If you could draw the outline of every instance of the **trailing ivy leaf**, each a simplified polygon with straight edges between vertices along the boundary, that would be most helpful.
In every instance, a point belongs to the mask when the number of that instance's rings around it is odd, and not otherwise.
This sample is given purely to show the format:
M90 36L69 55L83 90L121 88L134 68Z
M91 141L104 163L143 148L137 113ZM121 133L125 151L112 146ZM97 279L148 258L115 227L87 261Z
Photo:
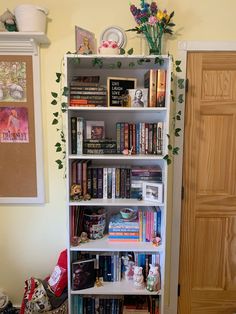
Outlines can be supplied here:
M176 101L175 100L175 97L173 96L171 96L172 102Z
M179 120L181 120L181 117L178 115L176 115L176 119Z
M134 62L130 62L129 65L130 69L131 68L135 67L135 63Z
M164 59L159 57L156 57L154 63L156 64L163 65L164 63Z
M51 92L51 94L53 98L57 98L58 96L59 95L55 92Z
M99 66L97 67L101 68L103 67L103 63L102 59L98 58L94 58L92 62L93 67L94 66Z
M57 163L58 167L58 169L62 169L63 167L62 161L58 159L59 160L54 161Z
M178 101L179 103L183 103L184 102L183 95L184 94L180 94L178 97Z
M178 79L178 85L179 89L183 89L184 87L184 79Z
M62 113L64 113L68 110L66 109L62 109L64 108L61 109Z
M53 119L52 124L53 125L59 124L58 123L58 119Z
M172 161L171 160L169 157L167 160L167 165L170 165Z
M142 65L145 60L143 59L139 59L138 61L137 59L137 64L140 65Z
M63 91L62 95L67 97L69 94L69 88L65 86L63 89Z
M132 55L134 51L134 49L132 48L128 50L127 53L128 55Z
M169 138L170 138L170 135L168 134L165 135Z
M52 100L51 104L53 105L57 105L57 102L55 98L54 100Z
M59 146L56 148L56 152L61 152L62 150L61 146Z
M53 115L56 117L58 117L59 113L58 112L54 112Z
M165 160L167 160L169 157L169 155L167 154L162 158Z
M172 150L172 145L170 143L168 146L168 150Z
M121 68L122 64L119 60L117 63L117 68Z
M61 143L57 142L55 145L55 147L61 146Z
M148 63L152 61L148 58L146 58L145 61L147 63Z
M180 136L179 132L182 130L180 128L176 128L175 131L175 136L178 137Z
M120 55L124 55L125 54L125 50L122 48L120 48Z
M56 80L57 83L59 83L61 79L61 75L63 74L57 72L56 75L57 79Z
M176 68L176 72L182 72L181 68L178 66Z
M175 62L176 66L179 66L181 64L181 60L176 60Z
M174 147L172 152L174 156L175 155L178 155L179 151L179 147Z
M171 90L170 93L172 96L174 94L173 90Z
M62 108L67 108L67 103L66 102L62 102L61 105Z

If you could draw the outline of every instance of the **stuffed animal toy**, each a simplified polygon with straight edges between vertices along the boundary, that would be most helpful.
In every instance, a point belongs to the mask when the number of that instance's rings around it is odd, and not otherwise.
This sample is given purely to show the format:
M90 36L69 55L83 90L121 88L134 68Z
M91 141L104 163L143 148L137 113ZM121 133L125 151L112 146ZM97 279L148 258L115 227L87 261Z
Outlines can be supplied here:
M81 185L77 184L72 184L70 191L70 196L72 200L79 200L82 196L82 192Z

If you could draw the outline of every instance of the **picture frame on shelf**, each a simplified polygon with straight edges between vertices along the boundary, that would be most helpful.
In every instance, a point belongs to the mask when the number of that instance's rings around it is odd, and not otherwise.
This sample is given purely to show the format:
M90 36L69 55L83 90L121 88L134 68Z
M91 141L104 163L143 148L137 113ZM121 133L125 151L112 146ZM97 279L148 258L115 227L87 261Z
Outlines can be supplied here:
M104 121L86 121L86 139L100 140L105 139L105 125Z
M148 201L152 201L158 203L163 203L163 184L161 183L143 182L143 187L142 191L143 199Z
M137 83L137 78L114 77L108 77L107 80L107 85L108 103L108 107L128 107L129 105L129 97L128 90L131 89L136 89Z
M75 34L76 52L78 54L95 54L97 53L97 49L96 44L95 34L89 31L78 26L75 26Z
M130 89L128 90L130 99L130 106L133 107L147 107L148 105L148 89L146 88L139 88L135 89Z

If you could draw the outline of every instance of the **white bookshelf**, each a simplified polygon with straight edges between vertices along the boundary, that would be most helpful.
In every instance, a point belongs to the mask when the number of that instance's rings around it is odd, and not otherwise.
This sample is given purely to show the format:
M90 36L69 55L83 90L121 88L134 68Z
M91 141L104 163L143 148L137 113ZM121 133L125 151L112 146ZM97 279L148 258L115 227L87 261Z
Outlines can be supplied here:
M156 107L152 108L96 107L68 107L67 114L66 128L67 148L67 210L68 232L68 268L69 314L75 314L71 311L72 297L78 295L82 296L103 295L115 296L118 295L159 295L160 301L159 313L164 314L165 279L166 265L166 225L167 209L168 167L166 162L163 158L168 151L167 146L167 138L166 133L169 133L170 94L171 70L172 65L170 56L162 56L163 64L157 64L155 56L111 56L89 55L77 55L69 54L65 56L66 82L69 86L71 81L74 76L88 76L95 75L99 76L101 85L106 85L107 77L135 77L137 80L137 88L144 88L144 74L150 69L164 68L167 74L166 87L166 98L165 107L161 108ZM164 188L164 197L162 203L153 202L144 200L132 199L96 199L77 201L70 200L70 168L73 161L79 161L82 160L90 160L95 165L109 167L109 165L132 166L160 166L162 173L162 181ZM162 240L160 246L155 246L149 242L111 242L106 235L102 239L94 240L75 246L71 246L70 239L70 211L73 206L79 206L87 207L94 206L105 207L108 217L123 207L147 208L154 206L159 206L161 210L161 217L162 221L161 230ZM71 275L71 268L72 258L79 252L93 253L96 254L107 252L127 252L146 253L153 254L158 253L160 257L161 277L161 290L156 292L151 292L146 289L135 289L132 282L126 280L122 280L117 282L104 282L101 287L96 287L80 290L72 290ZM162 121L164 125L163 134L163 151L162 155L124 155L120 154L98 155L91 155L87 154L77 155L71 153L71 138L70 118L76 116L82 117L86 120L98 121L103 120L105 123L105 130L106 134L109 138L116 139L116 123L121 121L140 122L148 122L153 123L158 121ZM102 68L91 65L95 58L99 58L102 62ZM119 68L109 66L119 62L123 65ZM130 67L131 63L137 64L137 67ZM138 64L138 60L144 60L142 64Z

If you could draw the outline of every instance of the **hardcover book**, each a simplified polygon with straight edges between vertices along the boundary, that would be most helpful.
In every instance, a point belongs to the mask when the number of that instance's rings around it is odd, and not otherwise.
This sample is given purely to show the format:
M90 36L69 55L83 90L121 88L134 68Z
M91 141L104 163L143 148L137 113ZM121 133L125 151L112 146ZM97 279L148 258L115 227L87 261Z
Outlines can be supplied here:
M86 260L74 262L72 264L72 289L75 290L80 290L89 288L94 286L95 280L95 269L94 265L95 261L94 259L89 259L91 260Z

